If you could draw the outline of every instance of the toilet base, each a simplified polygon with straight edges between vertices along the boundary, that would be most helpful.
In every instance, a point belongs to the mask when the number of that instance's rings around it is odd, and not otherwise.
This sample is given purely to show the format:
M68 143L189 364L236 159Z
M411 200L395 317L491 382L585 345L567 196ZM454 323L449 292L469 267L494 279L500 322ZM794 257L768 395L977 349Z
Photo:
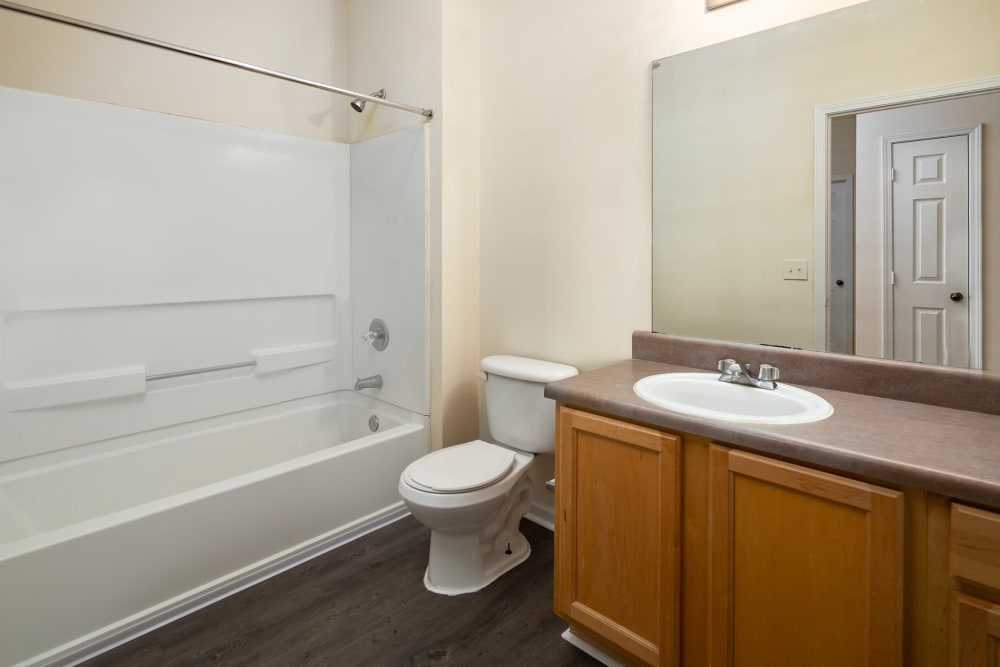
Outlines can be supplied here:
M424 584L429 591L439 594L452 596L476 592L484 588L504 574L527 560L531 552L530 545L522 533L518 532L510 538L509 555L506 543L477 558L469 558L468 548L464 549L459 543L466 542L466 547L474 546L468 543L471 539L475 540L475 549L479 547L479 535L455 535L437 534L432 530L431 561L425 571ZM439 557L435 558L435 546Z

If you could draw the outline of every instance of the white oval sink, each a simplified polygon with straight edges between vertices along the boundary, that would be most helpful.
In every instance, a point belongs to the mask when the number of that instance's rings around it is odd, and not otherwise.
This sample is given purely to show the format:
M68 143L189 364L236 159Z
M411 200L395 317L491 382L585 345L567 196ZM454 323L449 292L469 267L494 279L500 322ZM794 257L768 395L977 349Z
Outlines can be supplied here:
M632 387L639 397L659 407L685 414L727 421L762 424L787 424L804 423L822 420L833 414L833 408L826 400L808 391L782 384L772 390L721 382L717 373L668 373L645 377Z

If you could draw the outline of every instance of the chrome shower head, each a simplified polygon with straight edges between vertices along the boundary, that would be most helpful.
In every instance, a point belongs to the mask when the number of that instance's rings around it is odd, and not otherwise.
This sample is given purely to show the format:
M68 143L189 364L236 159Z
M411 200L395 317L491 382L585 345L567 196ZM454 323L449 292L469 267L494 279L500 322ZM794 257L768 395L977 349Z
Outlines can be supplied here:
M363 112L366 102L366 101L360 98L356 98L350 102L350 106L359 113ZM371 97L384 99L386 94L386 93L384 88L370 94Z

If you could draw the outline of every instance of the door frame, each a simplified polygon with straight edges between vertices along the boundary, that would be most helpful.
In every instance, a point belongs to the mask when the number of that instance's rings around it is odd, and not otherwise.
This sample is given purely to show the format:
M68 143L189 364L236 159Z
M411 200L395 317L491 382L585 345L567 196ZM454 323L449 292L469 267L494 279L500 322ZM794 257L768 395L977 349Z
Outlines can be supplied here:
M813 115L813 302L813 350L826 350L826 302L828 262L828 228L831 119L836 116L901 107L929 101L952 99L975 94L1000 91L1000 75L982 79L839 102L816 106Z
M883 136L881 154L882 191L883 281L883 334L882 357L891 360L894 354L893 343L893 270L894 245L893 226L894 217L892 189L892 150L894 144L931 139L963 136L967 138L969 164L968 203L968 287L967 292L969 336L969 369L982 369L982 144L982 124L928 130Z
M854 249L855 227L854 213L855 202L854 174L837 174L830 175L829 186L831 193L835 182L843 182L850 193L851 203L849 209L852 244L851 249L851 301L850 324L852 330L851 339L851 348L848 354L854 354L854 340L855 318L854 305L856 297L855 264ZM825 292L826 306L826 336L823 351L830 351L831 330L833 326L833 289L829 282L832 276L828 275L825 278L826 288ZM833 269L833 256L832 249L828 253L828 271ZM829 245L831 235L828 224L827 240Z

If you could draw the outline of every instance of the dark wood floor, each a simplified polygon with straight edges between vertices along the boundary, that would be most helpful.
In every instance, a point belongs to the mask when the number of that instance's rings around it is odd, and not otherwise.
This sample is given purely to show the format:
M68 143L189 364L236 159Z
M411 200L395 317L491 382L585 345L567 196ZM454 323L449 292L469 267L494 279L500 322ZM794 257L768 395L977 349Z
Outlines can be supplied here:
M164 667L198 665L332 666L469 665L597 666L597 662L559 638L566 624L552 614L553 533L525 520L521 526L533 549L530 559L478 593L454 597L432 594L423 587L422 578L428 556L429 532L411 517L406 518L84 663L88 667Z

